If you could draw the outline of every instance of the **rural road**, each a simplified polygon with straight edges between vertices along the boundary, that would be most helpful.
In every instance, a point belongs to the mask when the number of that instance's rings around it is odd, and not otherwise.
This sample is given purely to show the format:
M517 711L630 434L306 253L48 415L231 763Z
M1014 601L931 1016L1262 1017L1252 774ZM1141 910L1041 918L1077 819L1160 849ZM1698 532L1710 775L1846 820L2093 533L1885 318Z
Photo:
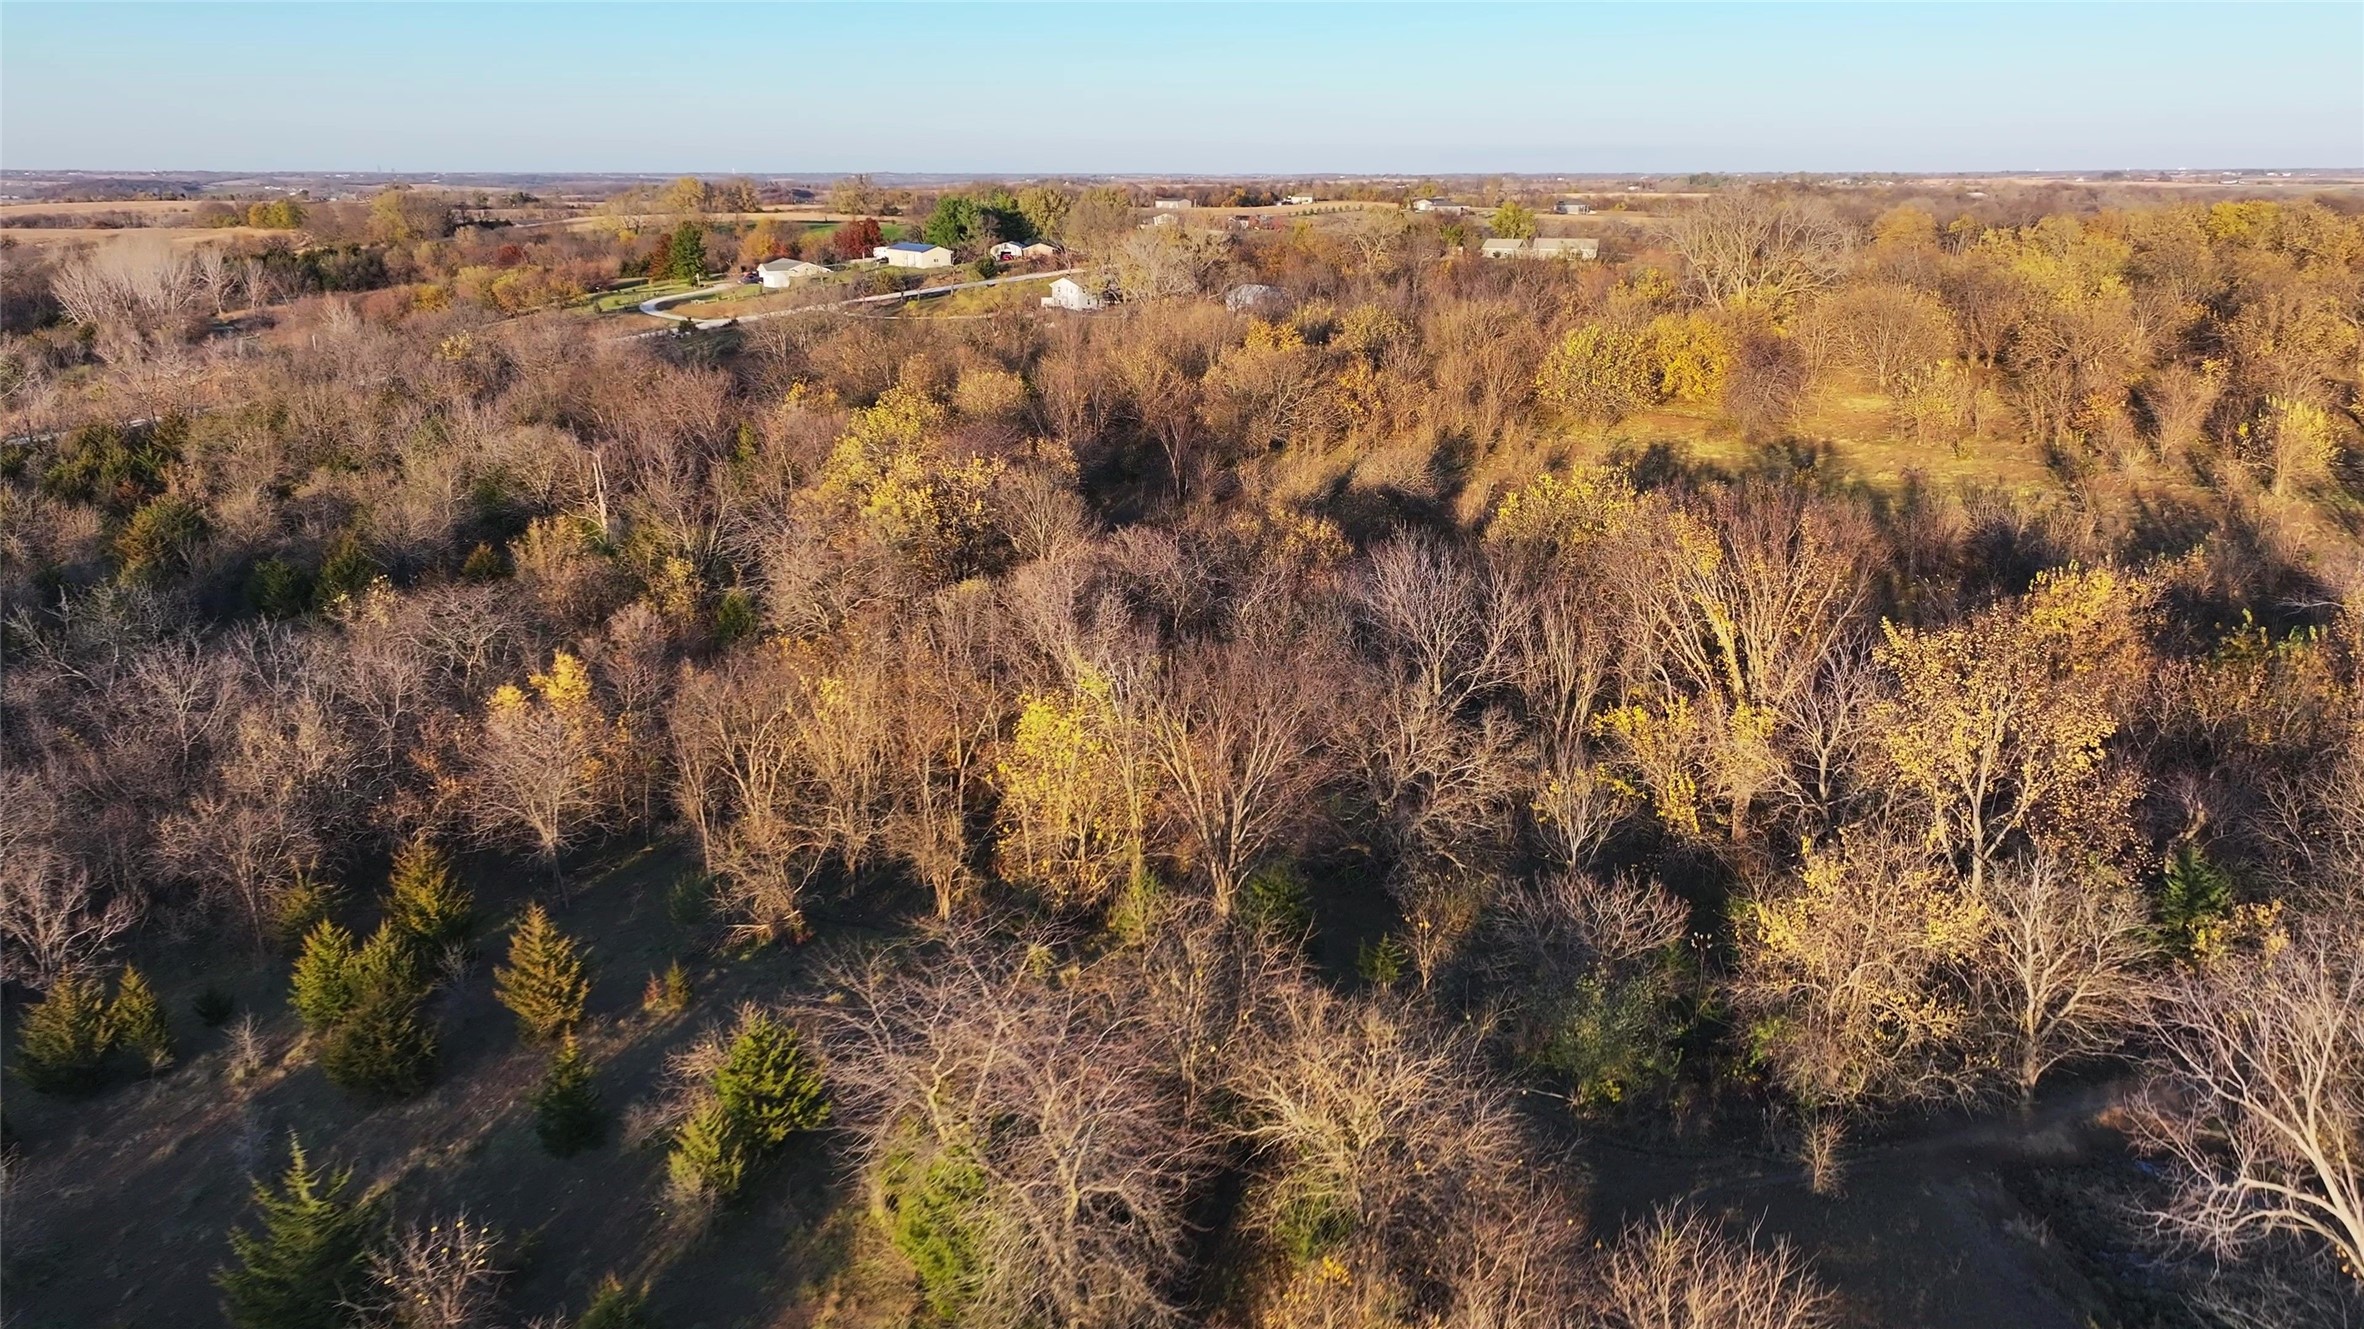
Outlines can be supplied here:
M953 292L1031 281L1048 281L1080 272L1080 267L981 279L941 286L863 296L829 303L756 313L732 318L701 319L690 315L667 312L665 306L725 291L740 284L736 279L693 291L651 299L638 306L640 313L705 330L791 315L869 305L896 304L915 299L931 298ZM662 329L625 335L617 340L632 340L665 335L670 331Z
M718 294L732 289L742 283L734 277L704 288L652 298L637 305L639 312L645 315L682 321L690 321L688 316L663 313L664 306ZM700 327L721 325L718 321L700 322Z

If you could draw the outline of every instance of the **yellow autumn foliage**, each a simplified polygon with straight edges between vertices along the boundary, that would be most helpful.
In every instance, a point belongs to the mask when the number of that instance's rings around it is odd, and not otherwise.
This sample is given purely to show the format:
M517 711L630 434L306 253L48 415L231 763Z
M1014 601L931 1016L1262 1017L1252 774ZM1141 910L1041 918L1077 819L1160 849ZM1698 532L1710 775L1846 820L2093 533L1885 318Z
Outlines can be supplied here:
M1702 835L1702 793L1695 769L1695 757L1700 745L1699 717L1689 698L1677 693L1655 707L1636 702L1605 711L1595 722L1596 732L1618 741L1623 757L1640 776L1640 789L1631 791L1646 796L1660 821L1679 834L1694 837Z
M1720 401L1737 351L1728 326L1696 310L1690 313L1661 315L1650 323L1646 334L1652 358L1657 362L1659 394L1671 400L1698 403Z
M875 405L857 412L822 468L812 501L896 555L914 574L937 580L969 575L984 561L995 534L990 495L1006 464L996 459L948 454L938 436L947 419L945 409L921 392L899 386L886 391Z
M1487 541L1504 544L1525 544L1562 553L1628 526L1640 510L1640 501L1626 472L1608 467L1577 466L1562 473L1546 473L1504 495L1496 505L1486 531Z
M1734 992L1758 1050L1791 1093L1805 1103L1830 1106L1910 1097L1946 1082L1952 1056L1972 1017L1963 971L1989 930L1991 919L1979 900L1939 865L1877 843L1809 849L1796 879L1744 905L1736 932L1738 969Z
M1089 908L1106 902L1125 878L1129 824L1115 747L1121 722L1107 677L1085 668L1068 690L1027 695L1005 752L995 766L995 782L1002 796L998 854L1004 876L1031 884L1064 908Z
M2148 586L2118 571L2069 569L2044 572L2020 600L1991 608L1954 627L1923 632L1888 624L1878 658L1896 679L1896 693L1873 709L1873 728L1891 776L1923 805L1929 843L1944 852L1965 855L1976 877L2016 832L2086 842L2117 833L2124 813L2123 790L2102 776L2103 745L2119 728L2118 710L2146 659L2142 630L2150 599Z

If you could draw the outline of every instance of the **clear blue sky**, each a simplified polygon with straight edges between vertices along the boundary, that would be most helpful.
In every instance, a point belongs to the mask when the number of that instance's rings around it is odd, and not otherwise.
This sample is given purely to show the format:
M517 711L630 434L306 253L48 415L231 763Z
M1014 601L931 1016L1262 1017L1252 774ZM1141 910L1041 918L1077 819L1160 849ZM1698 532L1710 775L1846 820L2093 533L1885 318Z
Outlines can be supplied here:
M433 171L1443 172L2364 166L2364 4L1423 5L55 4L0 2L0 165L22 168Z

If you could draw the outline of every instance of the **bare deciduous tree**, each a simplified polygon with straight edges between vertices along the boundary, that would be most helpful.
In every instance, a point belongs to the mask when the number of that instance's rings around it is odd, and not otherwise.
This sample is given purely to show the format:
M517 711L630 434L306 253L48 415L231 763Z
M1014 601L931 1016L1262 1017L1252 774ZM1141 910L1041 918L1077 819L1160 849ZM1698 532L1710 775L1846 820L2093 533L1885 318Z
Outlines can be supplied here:
M894 671L894 703L902 719L896 749L895 803L886 835L934 896L938 920L948 922L973 899L978 882L970 825L985 786L985 754L1001 728L1008 701L993 675L987 633L994 601L975 586L960 586L942 592L928 614L905 635Z
M1598 1263L1597 1310L1605 1329L1823 1329L1838 1322L1837 1299L1810 1274L1803 1259L1785 1239L1760 1248L1754 1232L1737 1240L1712 1220L1693 1209L1662 1209L1628 1229Z
M519 844L531 850L555 876L560 855L587 835L610 823L620 806L620 780L634 738L627 726L606 715L592 694L588 673L579 658L562 651L555 653L550 671L530 676L531 693L509 684L495 691L467 760L467 773L458 794L478 836L491 843Z
M1222 236L1190 232L1179 226L1136 229L1116 244L1111 257L1116 283L1129 300L1141 301L1192 294L1201 289L1225 256Z
M1618 651L1614 611L1584 591L1589 580L1567 575L1565 566L1556 562L1530 566L1520 561L1505 579L1500 611L1518 629L1512 645L1510 676L1534 735L1535 761L1529 811L1549 854L1561 866L1581 870L1636 804L1607 770L1596 729L1598 714L1608 699Z
M1324 775L1315 755L1330 682L1321 666L1323 650L1310 634L1267 632L1185 650L1170 672L1164 693L1148 710L1148 724L1170 796L1190 834L1193 860L1207 878L1218 915L1230 914L1241 882L1288 823L1303 818L1303 799ZM1272 663L1284 650L1295 654L1296 668L1276 669Z
M2364 1070L2364 930L2351 919L2317 919L2285 940L2271 935L2257 954L2235 954L2176 977L2151 1009L2149 1027L2157 1046L2149 1085L2131 1117L2137 1141L2174 1164L2177 1186L2174 1202L2156 1217L2165 1231L2208 1249L2230 1253L2277 1234L2320 1245L2326 1258L2353 1280L2364 1280Z
M59 269L52 280L53 293L70 318L96 329L110 359L134 359L177 340L201 293L196 265L163 240L151 242L126 242L108 245Z
M1502 1230L1497 1221L1512 1213L1534 1225L1537 1169L1509 1101L1480 1066L1475 1041L1411 1009L1342 999L1315 984L1299 982L1277 988L1261 1039L1241 1050L1232 1080L1239 1134L1270 1162L1250 1198L1250 1220L1265 1238L1300 1263L1266 1318L1279 1323L1352 1324L1383 1306L1414 1308L1447 1322L1484 1323L1486 1306L1506 1315L1517 1310L1521 1261L1469 1276L1486 1262L1466 1242ZM1564 1210L1557 1224L1545 1218L1537 1235L1548 1238L1568 1223Z
M508 1271L500 1266L501 1235L463 1212L451 1218L408 1226L369 1259L373 1294L355 1306L370 1329L490 1329L497 1319L500 1286Z
M1854 553L1866 534L1793 486L1749 486L1726 492L1709 503L1670 510L1654 539L1647 576L1620 589L1639 600L1633 612L1650 637L1637 692L1656 701L1622 711L1615 726L1630 755L1641 763L1666 816L1671 784L1687 780L1697 803L1720 810L1732 841L1752 837L1751 807L1766 797L1794 804L1799 796L1791 754L1800 738L1791 727L1811 710L1802 703L1851 636L1867 588ZM1670 764L1657 750L1693 751L1673 764L1677 774L1648 777L1650 767ZM1699 814L1685 809L1679 821L1696 820Z
M1481 870L1503 845L1521 765L1520 738L1506 713L1481 702L1509 678L1515 624L1494 609L1491 576L1483 566L1439 542L1402 536L1376 548L1351 590L1375 660L1365 665L1366 681L1348 685L1361 704L1343 710L1339 744L1359 795L1370 805L1390 867L1417 863Z
M743 926L760 935L803 933L802 901L816 874L833 858L850 873L875 857L888 823L895 745L881 662L839 669L819 653L774 646L706 672L687 673L674 701L672 727L678 776L677 799Z
M2122 880L2106 870L2079 876L2050 855L2040 855L1988 877L1978 897L1988 913L1984 952L1979 962L1983 1001L2001 1031L2012 1076L2024 1102L2031 1097L2039 1078L2057 1064L2111 1051L2141 1013L2149 984L2142 967L2151 950L2142 906Z
M1058 330L1057 341L1035 366L1034 383L1047 424L1058 438L1077 448L1097 441L1113 419L1122 396L1120 385L1109 380L1092 358L1092 348L1085 340L1082 323L1071 321Z
M1810 329L1822 345L1822 355L1869 377L1881 391L1890 391L1905 373L1952 357L1957 336L1946 306L1926 292L1896 282L1853 285L1824 299L1812 309Z
M851 1000L819 1009L831 1050L829 1080L880 1203L892 1212L908 1205L959 1251L961 1267L936 1269L929 1292L964 1324L1112 1326L1169 1323L1180 1317L1179 1284L1192 1237L1185 1206L1214 1163L1211 1137L1186 1120L1180 1081L1149 1030L1099 971L1059 978L1032 972L1006 948L956 940L945 954L904 969L875 968L841 976Z
M1851 241L1848 232L1826 208L1814 201L1763 190L1721 191L1666 226L1668 242L1686 262L1689 279L1702 297L1717 309L1741 306L1777 307L1831 283L1840 273Z
M1190 362L1190 349L1172 338L1151 336L1130 345L1115 363L1132 419L1155 440L1166 460L1169 482L1177 502L1186 496L1193 482L1197 459L1194 444L1201 438L1200 405L1203 394L1197 373L1204 367Z
M61 811L55 799L30 772L0 772L0 981L14 981L44 992L60 977L86 969L101 960L138 918L136 899L127 893L109 891L58 845Z
M244 707L211 780L193 796L186 811L167 815L156 827L156 862L205 891L211 904L225 907L245 925L258 948L270 939L286 891L318 866L330 847L335 821L349 815L353 749L336 714L319 698L274 689Z

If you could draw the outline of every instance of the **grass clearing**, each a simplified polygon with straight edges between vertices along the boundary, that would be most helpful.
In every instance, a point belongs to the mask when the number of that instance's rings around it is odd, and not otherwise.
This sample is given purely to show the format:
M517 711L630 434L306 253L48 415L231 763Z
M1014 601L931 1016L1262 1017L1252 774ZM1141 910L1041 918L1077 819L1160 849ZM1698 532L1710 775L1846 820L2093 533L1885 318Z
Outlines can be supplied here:
M144 226L115 228L0 227L0 240L36 248L162 242L181 248L191 248L208 242L285 238L298 232L239 226L213 227Z
M529 1098L547 1061L547 1049L519 1041L513 1018L493 1000L489 971L504 954L509 923L542 883L503 872L493 860L462 861L459 875L476 893L475 959L454 985L431 1002L443 1045L436 1085L418 1098L385 1105L360 1100L329 1085L286 1000L288 956L257 955L228 982L203 946L190 943L149 965L181 1050L181 1062L155 1080L117 1080L91 1099L60 1099L9 1088L9 1123L26 1152L12 1163L4 1258L14 1323L37 1329L182 1324L184 1307L213 1305L209 1274L228 1254L227 1229L248 1219L248 1176L285 1166L288 1130L299 1127L314 1157L353 1166L360 1181L395 1183L407 1214L449 1214L461 1206L519 1240L523 1252L507 1297L523 1314L575 1309L606 1273L651 1283L653 1308L667 1325L750 1323L785 1306L815 1312L847 1274L864 1302L892 1309L902 1281L863 1246L855 1209L827 1153L810 1140L785 1150L748 1204L704 1225L686 1223L664 1203L665 1148L626 1143L625 1115L659 1089L667 1058L748 1000L773 999L806 986L822 952L778 945L735 959L719 953L697 855L675 840L618 843L571 866L565 893L546 897L558 926L587 946L592 984L583 1041L610 1126L606 1144L569 1160L550 1157L535 1142ZM232 1078L228 1028L201 1028L188 1012L197 990L222 984L259 1023L267 1056L259 1072ZM678 959L690 973L692 1004L680 1015L642 1010L643 982ZM876 935L878 920L828 914L832 935L850 941ZM352 892L346 922L364 925L377 915L368 890ZM127 1210L115 1201L132 1192L159 1196L160 1210ZM849 1304L833 1323L881 1323Z
M583 305L596 313L606 314L628 311L650 299L697 290L702 284L671 279L655 280L640 279L637 284L594 293L586 297Z

